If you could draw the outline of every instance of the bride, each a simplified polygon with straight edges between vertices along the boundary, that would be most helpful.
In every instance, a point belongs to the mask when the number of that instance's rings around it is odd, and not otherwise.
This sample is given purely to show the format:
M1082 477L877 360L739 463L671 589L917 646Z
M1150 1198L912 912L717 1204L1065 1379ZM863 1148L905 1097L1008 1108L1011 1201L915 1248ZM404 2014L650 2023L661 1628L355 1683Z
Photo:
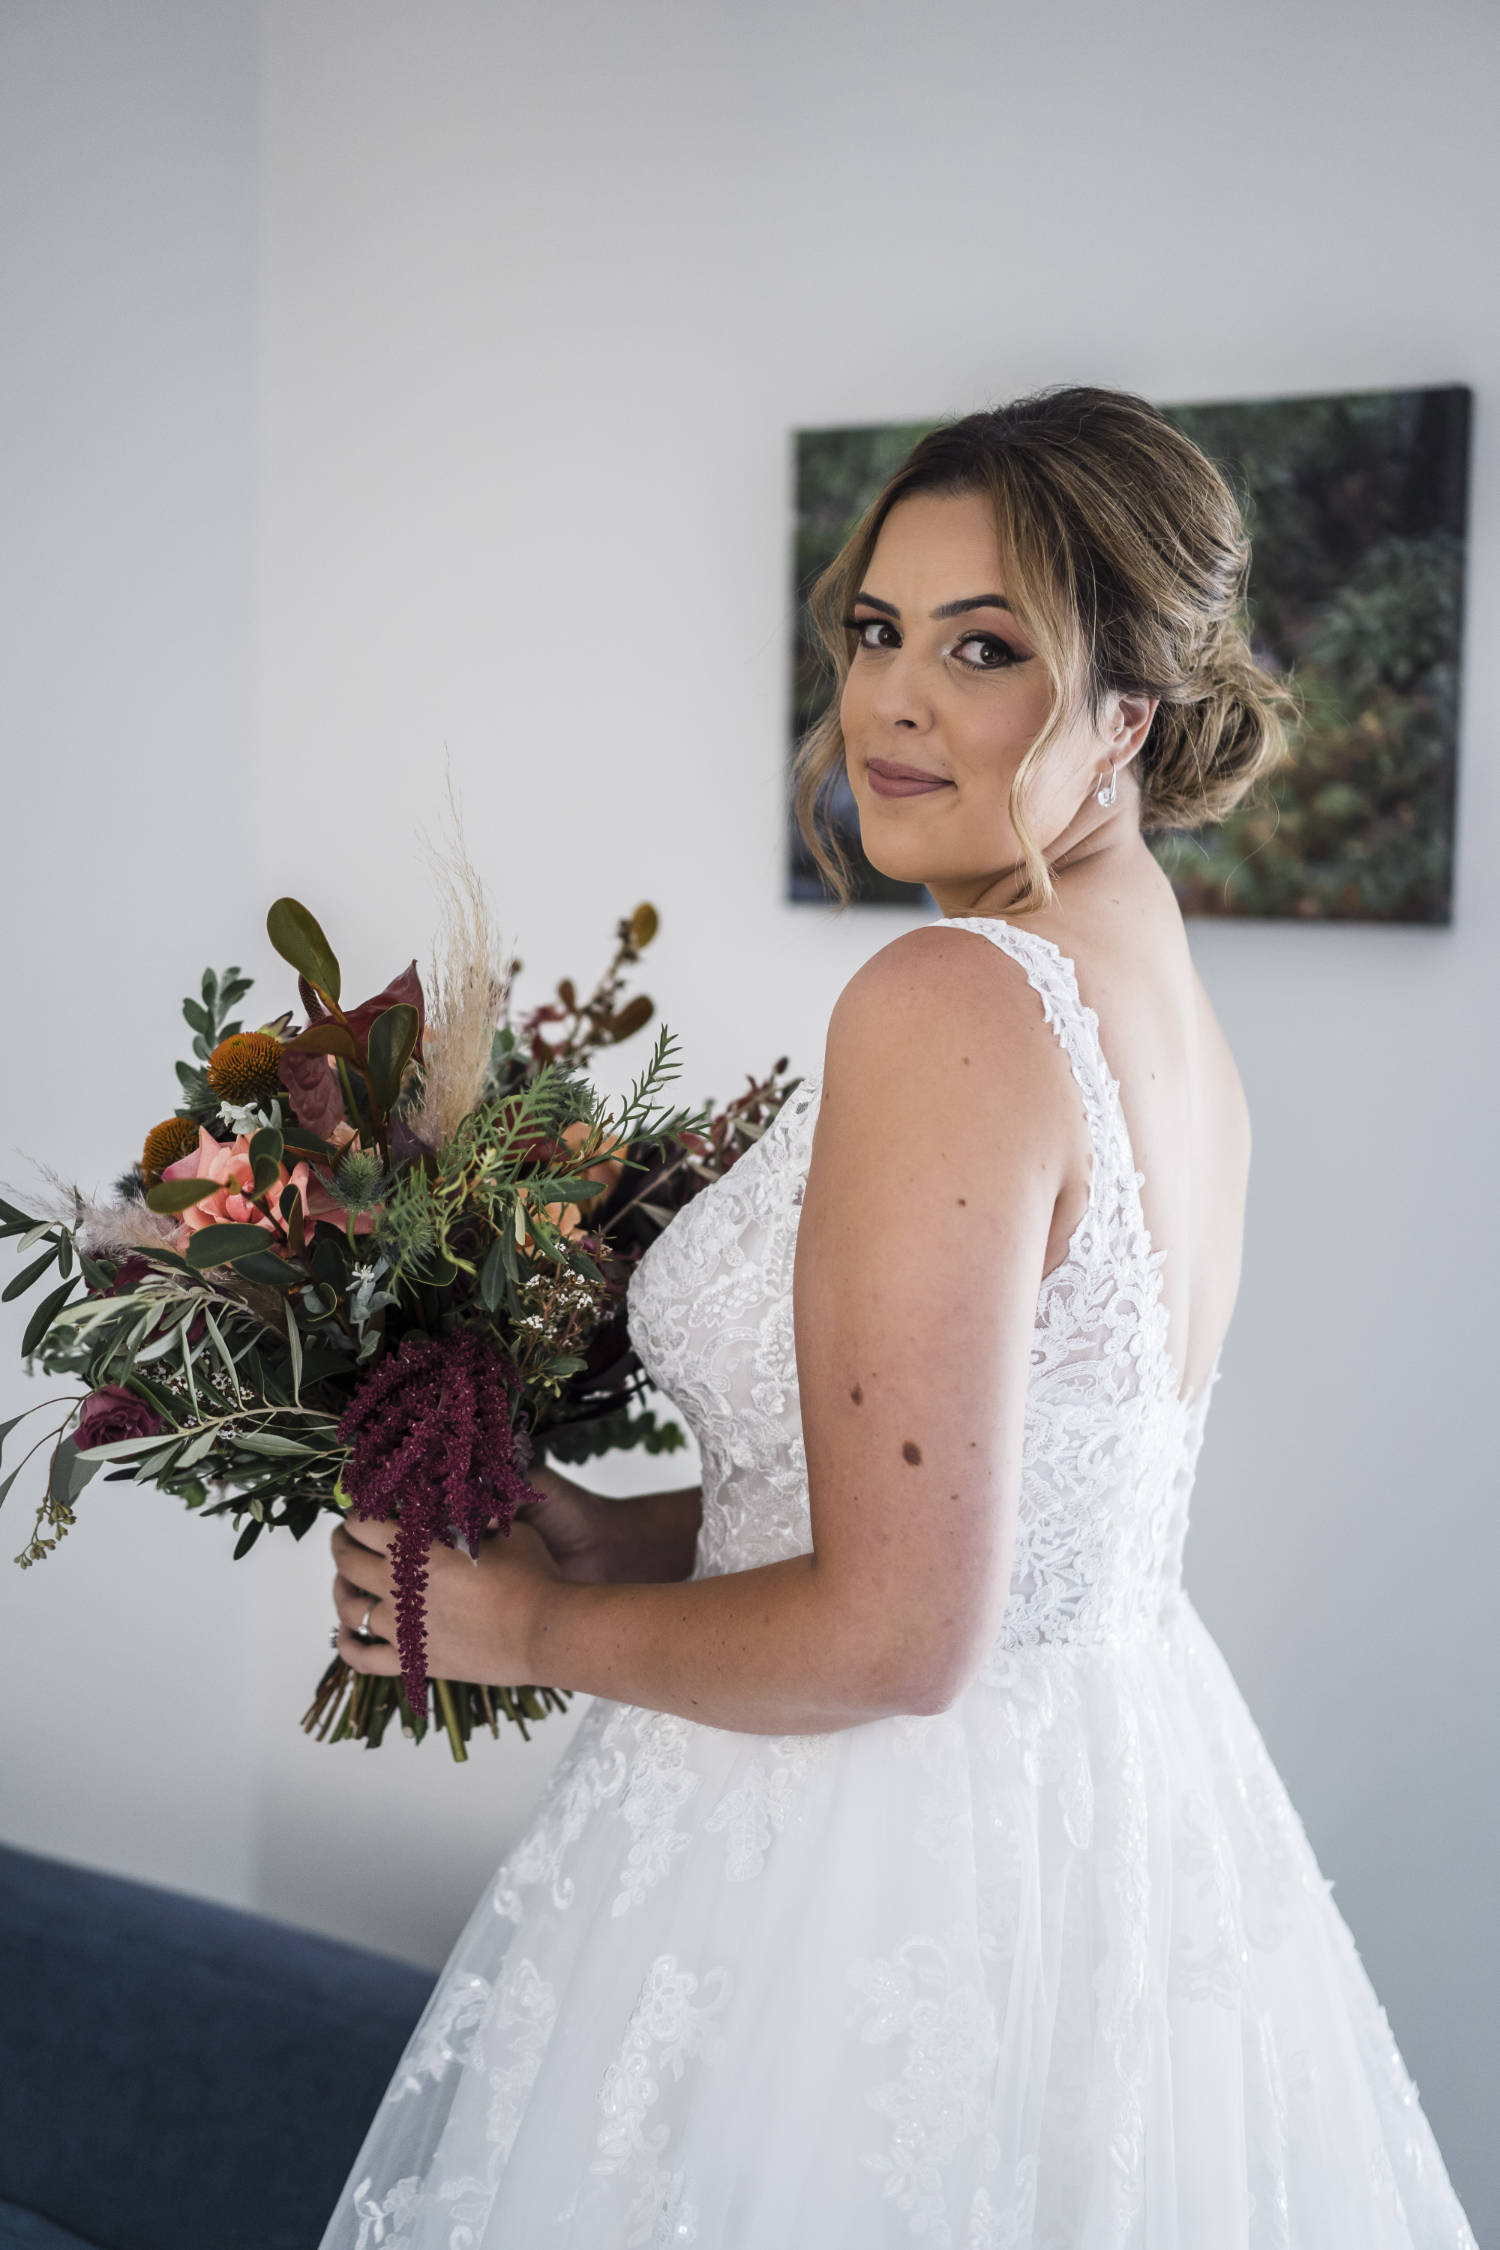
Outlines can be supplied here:
M830 1019L822 1077L802 1083L759 1143L677 1217L637 1269L628 1314L640 1360L695 1430L703 1487L609 1503L543 1467L536 1501L479 1559L436 1547L428 1596L431 1667L451 1677L555 1684L596 1698L449 1961L358 2157L323 2250L884 2250L1475 2250L1429 2126L1346 1926L1234 1680L1180 1583L1189 1491L1239 1274L1250 1130L1235 1065L1192 963L1179 908L1142 834L1219 819L1283 753L1287 692L1255 664L1237 620L1249 550L1231 493L1207 458L1134 395L1068 387L966 418L923 439L860 523L813 597L839 693L799 755L798 818L835 891L848 877L819 809L845 774L874 866L928 888L943 918L887 943L849 982ZM340 1651L355 1668L395 1672L387 1526L335 1532Z

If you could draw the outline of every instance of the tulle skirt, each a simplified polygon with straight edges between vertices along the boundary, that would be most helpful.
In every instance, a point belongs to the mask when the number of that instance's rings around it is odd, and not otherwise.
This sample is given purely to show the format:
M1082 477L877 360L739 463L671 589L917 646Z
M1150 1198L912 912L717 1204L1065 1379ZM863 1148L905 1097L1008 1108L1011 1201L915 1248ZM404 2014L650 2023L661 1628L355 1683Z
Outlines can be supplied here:
M1415 2089L1309 1842L1219 1649L1181 1593L1149 1633L1110 1642L1001 1649L951 1709L818 1735L747 1735L599 1699L553 1772L539 1811L465 1928L368 2135L321 2250L898 2250L1476 2250Z

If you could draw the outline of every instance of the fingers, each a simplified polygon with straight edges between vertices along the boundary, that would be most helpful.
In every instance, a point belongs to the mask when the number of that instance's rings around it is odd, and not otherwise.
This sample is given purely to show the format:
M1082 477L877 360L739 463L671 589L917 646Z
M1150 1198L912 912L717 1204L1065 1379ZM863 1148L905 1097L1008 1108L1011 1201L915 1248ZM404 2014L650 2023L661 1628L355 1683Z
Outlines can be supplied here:
M341 1527L353 1543L375 1553L387 1554L397 1534L398 1522L393 1518L370 1521L359 1519L347 1519Z
M357 1588L364 1588L369 1595L388 1601L394 1591L389 1555L383 1550L368 1547L354 1537L345 1524L338 1524L331 1535L330 1547L341 1575Z
M401 1667L394 1646L394 1611L389 1599L378 1599L340 1574L334 1579L333 1596L339 1623L338 1653L353 1670L394 1674ZM372 1641L363 1637L368 1617L368 1632L376 1637Z
M338 1568L332 1592L339 1622L338 1653L355 1672L394 1674L401 1669L396 1651L392 1572L385 1551L365 1546L342 1523L336 1526L329 1542ZM373 1640L361 1637L366 1615Z

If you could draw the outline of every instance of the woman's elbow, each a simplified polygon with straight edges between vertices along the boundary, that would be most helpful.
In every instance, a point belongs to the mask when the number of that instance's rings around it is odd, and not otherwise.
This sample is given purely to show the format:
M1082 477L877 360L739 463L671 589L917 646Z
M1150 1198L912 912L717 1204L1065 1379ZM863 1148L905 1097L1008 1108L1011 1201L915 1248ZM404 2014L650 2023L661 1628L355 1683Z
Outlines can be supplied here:
M950 1647L925 1636L889 1652L877 1666L870 1692L887 1715L935 1716L952 1708L977 1672L981 1659L967 1645Z

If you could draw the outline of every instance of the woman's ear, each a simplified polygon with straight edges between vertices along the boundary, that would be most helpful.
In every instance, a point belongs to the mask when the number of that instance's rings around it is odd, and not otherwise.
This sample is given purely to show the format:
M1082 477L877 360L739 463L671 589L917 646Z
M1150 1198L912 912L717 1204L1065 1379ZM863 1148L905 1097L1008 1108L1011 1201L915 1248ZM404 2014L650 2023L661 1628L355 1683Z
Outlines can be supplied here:
M1113 760L1117 765L1126 764L1135 756L1144 741L1159 703L1159 698L1148 694L1111 690L1103 732Z

